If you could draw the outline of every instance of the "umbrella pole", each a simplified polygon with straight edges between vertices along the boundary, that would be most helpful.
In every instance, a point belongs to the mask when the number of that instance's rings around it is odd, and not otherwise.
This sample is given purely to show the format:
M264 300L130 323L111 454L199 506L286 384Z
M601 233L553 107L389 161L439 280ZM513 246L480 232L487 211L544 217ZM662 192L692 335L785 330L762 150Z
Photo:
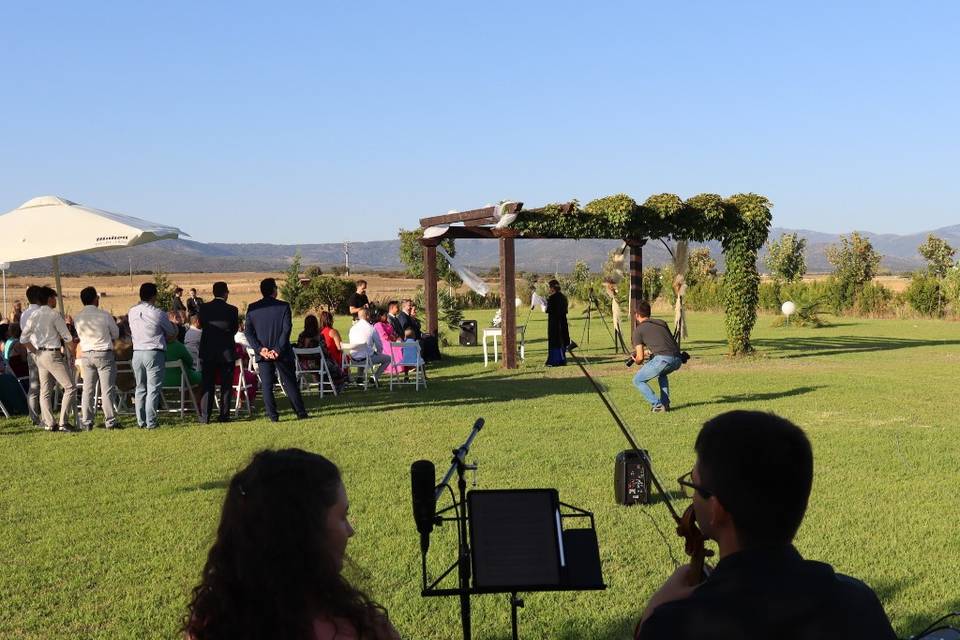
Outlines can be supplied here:
M55 281L55 285L57 294L59 309L62 316L64 311L61 287L60 256L53 256L52 258Z

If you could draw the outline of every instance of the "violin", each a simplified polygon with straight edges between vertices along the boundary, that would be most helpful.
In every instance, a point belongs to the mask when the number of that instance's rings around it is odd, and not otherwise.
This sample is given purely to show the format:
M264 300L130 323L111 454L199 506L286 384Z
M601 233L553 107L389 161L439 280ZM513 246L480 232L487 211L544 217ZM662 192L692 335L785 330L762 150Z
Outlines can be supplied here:
M714 555L713 551L705 548L705 537L697 525L693 506L691 503L679 518L675 518L677 523L676 534L685 540L685 553L690 557L691 575L689 586L695 586L703 582L709 575L711 569L705 559Z

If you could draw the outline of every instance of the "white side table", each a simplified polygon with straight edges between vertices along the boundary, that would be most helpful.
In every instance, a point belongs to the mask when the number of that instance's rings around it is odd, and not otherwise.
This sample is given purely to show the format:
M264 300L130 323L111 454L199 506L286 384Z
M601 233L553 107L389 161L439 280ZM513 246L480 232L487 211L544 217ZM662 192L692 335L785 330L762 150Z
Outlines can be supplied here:
M502 338L502 328L492 328L483 329L483 341L484 367L488 366L489 360L487 342L488 337L492 338L493 346L493 353L494 363L498 362L498 338ZM517 326L517 333L520 340L519 352L521 361L525 359L525 326Z
M487 328L483 330L483 343L484 367L488 366L488 353L487 340L492 337L493 343L493 355L495 364L498 360L498 346L497 342L498 338L502 336L502 328Z

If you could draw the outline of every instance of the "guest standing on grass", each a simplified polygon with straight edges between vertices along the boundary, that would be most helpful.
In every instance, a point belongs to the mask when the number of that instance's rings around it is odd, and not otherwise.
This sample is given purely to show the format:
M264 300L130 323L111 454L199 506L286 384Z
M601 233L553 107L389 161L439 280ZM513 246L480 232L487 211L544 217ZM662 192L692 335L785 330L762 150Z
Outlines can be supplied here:
M567 319L568 305L567 298L562 294L559 282L554 279L548 283L550 294L547 300L548 330L548 358L545 366L564 366L566 362L565 352L570 342Z
M186 306L188 315L190 317L196 316L199 312L200 306L204 303L203 299L198 296L196 288L190 288L190 294L186 302Z
M347 544L354 531L350 521L348 497L338 467L324 457L297 449L258 452L250 464L231 479L224 502L215 541L209 552L199 585L195 587L183 629L187 640L258 640L272 638L287 640L399 640L399 635L390 623L386 611L347 581L342 572Z
M83 382L83 388L81 408L81 427L86 430L92 430L96 413L96 388L98 382L101 392L101 405L103 409L106 429L118 428L114 407L117 371L113 347L113 341L119 338L119 326L109 313L99 308L100 297L94 287L90 286L83 289L79 295L84 306L74 319L79 339L79 348L83 355L79 360Z
M166 313L155 306L158 291L155 284L148 282L141 285L139 292L140 302L128 311L128 320L132 337L133 349L131 364L136 382L135 401L136 420L140 428L153 429L158 426L158 411L165 370L165 356L167 340L177 337L177 328L168 318Z
M237 307L227 303L229 292L226 282L219 281L213 284L214 299L210 302L201 304L198 309L199 324L201 332L199 346L199 351L201 362L203 393L201 404L201 422L206 424L210 422L212 416L216 378L220 381L219 399L220 403L218 422L227 422L230 418L231 385L236 359L236 344L233 338L239 329L239 313Z
M38 426L42 425L39 402L40 389L39 372L36 362L36 350L37 344L34 339L30 339L30 343L34 346L33 350L28 349L27 360L29 380L29 386L27 394L28 409L33 423ZM21 314L19 322L22 334L26 327L30 317L34 313L40 308L39 299L40 286L31 285L26 288L26 297L29 305Z
M289 304L276 299L278 291L275 279L267 278L260 283L260 290L263 298L251 304L248 308L245 320L245 335L251 347L255 352L267 416L273 422L280 420L276 406L273 387L278 376L284 391L289 399L298 419L307 419L307 413L304 407L296 377L294 355L290 339L292 328L292 312Z
M356 289L355 293L351 295L347 302L349 311L355 322L358 318L358 313L359 309L366 309L369 305L369 300L366 294L367 284L365 280L361 279L356 281Z
M76 387L73 373L68 365L64 345L73 341L73 337L67 328L64 319L56 309L57 293L49 287L41 287L37 296L39 307L29 316L20 340L34 356L38 372L40 392L40 406L44 430L50 431L74 431L68 420L75 407L75 395ZM59 422L55 421L52 411L53 396L56 383L62 387L63 393Z

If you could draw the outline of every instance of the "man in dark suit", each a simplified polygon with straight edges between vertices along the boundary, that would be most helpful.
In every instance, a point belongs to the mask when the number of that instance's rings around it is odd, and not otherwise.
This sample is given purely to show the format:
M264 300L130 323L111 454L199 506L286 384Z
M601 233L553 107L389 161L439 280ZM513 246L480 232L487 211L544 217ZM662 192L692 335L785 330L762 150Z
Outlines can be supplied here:
M234 337L239 327L238 308L227 303L229 291L226 282L216 282L213 286L214 301L200 304L198 308L201 333L199 348L199 355L202 365L202 384L203 390L201 423L209 423L213 408L216 376L220 377L220 405L218 422L228 422L230 418L230 399L234 368L236 359Z
M282 386L298 418L305 419L307 415L296 379L294 355L290 339L292 328L292 316L290 304L276 299L278 291L275 279L267 278L260 283L260 291L264 298L251 304L248 309L245 321L245 335L256 357L266 413L271 421L276 422L279 418L275 401L273 388L278 375Z
M388 304L388 320L394 332L401 341L404 337L404 333L405 327L398 314L399 314L400 304L396 301L390 301Z
M412 326L412 325L409 313L412 306L412 300L408 299L403 299L400 304L400 311L396 314L401 331L398 335L402 339L407 328ZM415 338L420 339L416 335Z

